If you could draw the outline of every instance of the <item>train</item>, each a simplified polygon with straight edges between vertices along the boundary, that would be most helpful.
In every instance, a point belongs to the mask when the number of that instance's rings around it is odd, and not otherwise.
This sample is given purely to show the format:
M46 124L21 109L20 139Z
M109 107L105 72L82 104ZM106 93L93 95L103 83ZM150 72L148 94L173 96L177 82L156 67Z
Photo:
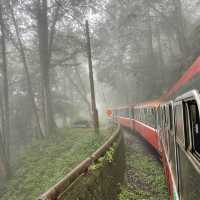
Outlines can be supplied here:
M198 89L200 85L200 57L198 57L191 67L190 66L178 81L174 84L160 97L158 99L140 103L128 105L121 107L108 109L107 114L111 117L114 122L117 122L142 136L158 153L162 162L167 181L169 193L169 200L196 200L200 199L200 111L200 93Z

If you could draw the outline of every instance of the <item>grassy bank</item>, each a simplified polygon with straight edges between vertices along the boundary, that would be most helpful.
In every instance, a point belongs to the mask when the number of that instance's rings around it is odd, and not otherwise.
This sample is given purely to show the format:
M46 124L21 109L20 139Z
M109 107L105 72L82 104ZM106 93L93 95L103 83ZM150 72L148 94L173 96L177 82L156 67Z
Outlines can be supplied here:
M169 199L166 184L162 166L154 154L152 154L152 149L148 147L147 143L142 140L136 135L131 135L133 136L126 135L126 139L127 143L126 148L126 157L127 171L126 178L127 182L122 188L121 194L119 196L119 200L165 200Z
M28 147L24 155L20 156L17 168L12 178L8 181L4 190L1 195L0 200L35 200L39 195L45 191L59 180L75 166L98 148L106 139L112 131L110 130L102 130L100 136L95 136L93 130L89 129L65 129L58 131L60 132L55 135L50 136L42 141L34 141L32 145Z

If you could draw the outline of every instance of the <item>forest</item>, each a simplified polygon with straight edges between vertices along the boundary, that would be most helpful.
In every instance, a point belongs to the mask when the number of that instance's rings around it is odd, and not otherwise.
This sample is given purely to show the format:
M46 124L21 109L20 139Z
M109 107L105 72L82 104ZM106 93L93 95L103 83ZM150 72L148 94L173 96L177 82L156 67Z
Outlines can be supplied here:
M200 4L199 0L103 0L99 1L95 0L0 0L0 7L0 185L14 173L18 155L34 140L45 140L48 136L57 134L58 128L70 125L74 120L85 118L90 120L91 116L90 88L89 84L85 29L85 21L89 20L92 55L97 106L101 120L106 107L123 105L157 98L173 84L194 61L200 53L200 16L199 12Z

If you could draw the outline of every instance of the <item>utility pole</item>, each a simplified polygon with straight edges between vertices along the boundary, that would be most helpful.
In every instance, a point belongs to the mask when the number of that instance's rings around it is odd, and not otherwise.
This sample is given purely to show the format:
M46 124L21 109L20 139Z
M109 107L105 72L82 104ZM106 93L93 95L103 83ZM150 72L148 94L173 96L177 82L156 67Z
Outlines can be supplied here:
M95 133L99 134L99 126L98 111L96 107L95 92L94 88L93 71L92 61L91 50L90 37L89 28L89 24L87 19L85 24L86 30L87 47L88 63L89 71L89 78L90 82L91 96L92 112L94 128L95 129Z

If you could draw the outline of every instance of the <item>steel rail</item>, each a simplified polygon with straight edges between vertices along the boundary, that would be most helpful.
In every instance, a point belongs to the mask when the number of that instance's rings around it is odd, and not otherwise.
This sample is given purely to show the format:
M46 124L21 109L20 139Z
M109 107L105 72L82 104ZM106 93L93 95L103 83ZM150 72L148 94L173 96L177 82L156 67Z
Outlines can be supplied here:
M88 171L88 169L93 162L97 161L100 157L104 155L109 148L110 148L120 135L120 125L118 124L117 128L109 139L98 149L89 157L84 160L73 169L62 179L52 187L49 189L38 198L38 200L57 200L63 193L73 182L76 179L82 174Z

